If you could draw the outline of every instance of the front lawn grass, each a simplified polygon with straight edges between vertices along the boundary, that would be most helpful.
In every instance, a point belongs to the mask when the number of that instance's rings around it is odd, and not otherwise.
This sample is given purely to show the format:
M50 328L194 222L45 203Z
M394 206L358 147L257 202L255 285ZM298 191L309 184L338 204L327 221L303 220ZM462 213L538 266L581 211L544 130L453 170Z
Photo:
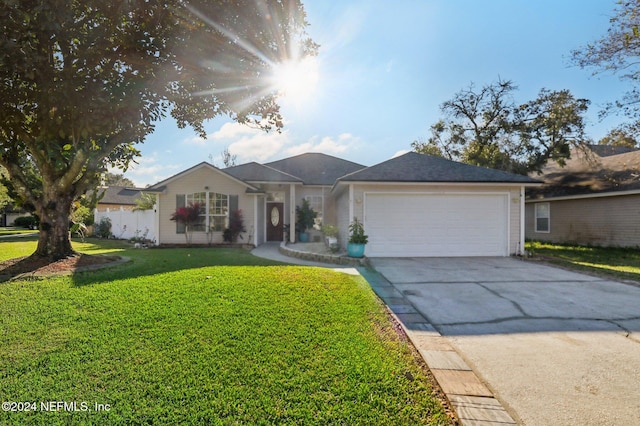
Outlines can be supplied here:
M551 262L559 265L573 268L581 271L592 272L618 279L640 281L640 250L628 248L594 247L566 245L537 242L533 241L526 244L527 250L537 255L549 256Z
M166 249L132 250L124 243L98 240L74 245L83 252L119 254L133 258L129 263L105 270L37 281L20 281L0 284L0 401L37 402L37 411L21 412L0 411L0 424L389 424L449 424L449 417L432 393L425 376L406 341L398 337L381 304L363 279L319 268L256 265L275 265L239 249ZM41 401L76 402L77 411L41 412ZM0 242L0 256L21 250L7 248L13 243ZM94 411L97 403L109 410Z

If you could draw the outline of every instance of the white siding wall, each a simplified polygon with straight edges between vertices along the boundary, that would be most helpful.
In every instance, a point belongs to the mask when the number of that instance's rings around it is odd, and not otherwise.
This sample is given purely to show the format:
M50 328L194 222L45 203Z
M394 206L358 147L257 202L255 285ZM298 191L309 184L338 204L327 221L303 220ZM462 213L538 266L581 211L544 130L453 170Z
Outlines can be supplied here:
M221 172L205 167L201 167L168 183L164 192L160 196L160 204L158 215L160 233L159 240L161 244L186 244L185 235L176 233L176 222L170 220L171 215L176 211L176 195L207 191L231 195L238 195L238 208L242 210L244 219L244 225L248 232L242 234L243 239L239 239L239 243L247 243L254 240L253 235L249 236L249 232L253 231L254 213L253 195L249 195L245 193L247 187ZM209 243L206 232L193 232L192 244L205 244ZM214 232L211 243L223 243L222 232ZM205 190L206 185L209 189Z

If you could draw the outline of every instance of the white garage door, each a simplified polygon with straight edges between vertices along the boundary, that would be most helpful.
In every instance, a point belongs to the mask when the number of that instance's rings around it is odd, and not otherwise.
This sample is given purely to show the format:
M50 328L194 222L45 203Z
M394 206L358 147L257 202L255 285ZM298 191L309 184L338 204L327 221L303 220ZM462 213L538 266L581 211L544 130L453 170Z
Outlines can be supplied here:
M508 256L508 194L395 194L367 193L365 197L365 229L370 238L366 248L366 255L370 257L433 257L456 256Z

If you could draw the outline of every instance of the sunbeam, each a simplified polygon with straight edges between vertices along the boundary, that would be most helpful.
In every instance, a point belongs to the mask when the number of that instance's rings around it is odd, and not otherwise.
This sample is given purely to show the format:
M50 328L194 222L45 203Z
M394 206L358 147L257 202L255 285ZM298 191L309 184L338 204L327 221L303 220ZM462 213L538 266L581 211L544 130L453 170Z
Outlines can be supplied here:
M232 96L235 107L250 109L252 105L270 97L278 97L280 101L298 105L311 98L319 80L319 76L317 59L313 55L317 46L306 44L304 32L290 31L296 26L289 23L300 19L295 9L281 10L271 9L266 2L257 0L256 4L262 21L260 25L273 43L265 44L261 42L262 38L245 37L225 27L204 12L191 5L186 6L190 13L246 53L248 58L253 58L262 64L262 71L255 74L247 72L245 60L222 54L199 58L199 65L203 68L229 77L228 81L234 83L227 86L218 84L214 87L194 92L193 96ZM283 31L289 25L289 32Z

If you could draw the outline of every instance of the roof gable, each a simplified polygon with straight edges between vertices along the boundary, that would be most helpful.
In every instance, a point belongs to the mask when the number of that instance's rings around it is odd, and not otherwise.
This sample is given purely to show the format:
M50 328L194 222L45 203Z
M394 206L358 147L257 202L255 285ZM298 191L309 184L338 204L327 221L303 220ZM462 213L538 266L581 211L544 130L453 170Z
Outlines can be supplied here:
M231 175L207 162L202 162L190 168L176 174L145 189L145 191L154 192L163 191L166 186L170 183L176 180L181 178L186 175L194 172L203 168L205 168L220 174L247 187L248 189L257 191L258 189L246 182Z
M338 178L364 168L366 166L321 153L307 153L264 164L267 166L293 176L300 178L305 185L324 185L329 186L333 185Z
M439 157L410 152L340 178L339 182L404 182L423 183L427 182L458 183L510 183L533 184L541 182L527 176L519 175L498 170L475 166L457 162Z

